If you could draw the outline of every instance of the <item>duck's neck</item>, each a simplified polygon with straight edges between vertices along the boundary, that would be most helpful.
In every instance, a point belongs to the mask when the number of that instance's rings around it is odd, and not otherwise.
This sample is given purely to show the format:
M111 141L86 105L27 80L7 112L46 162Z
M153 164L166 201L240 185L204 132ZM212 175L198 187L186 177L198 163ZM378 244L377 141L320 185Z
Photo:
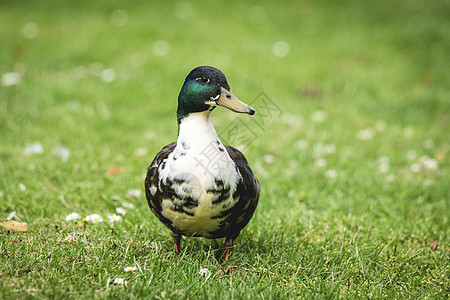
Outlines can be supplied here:
M177 142L179 143L183 142L187 144L195 145L196 146L208 144L212 142L216 143L219 140L216 132L209 118L210 114L210 111L202 111L204 112L191 113L179 120L178 129L178 138Z

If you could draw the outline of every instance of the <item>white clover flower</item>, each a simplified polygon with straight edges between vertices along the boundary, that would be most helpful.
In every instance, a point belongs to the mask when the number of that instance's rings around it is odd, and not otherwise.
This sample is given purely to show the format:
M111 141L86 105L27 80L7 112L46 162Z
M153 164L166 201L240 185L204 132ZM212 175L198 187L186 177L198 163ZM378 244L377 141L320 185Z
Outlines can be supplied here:
M378 159L378 168L381 173L387 173L389 170L389 158L385 156L383 156Z
M404 136L406 139L410 139L413 138L414 134L414 129L411 127L406 127L404 130Z
M108 217L110 223L111 221L111 223L114 222L121 221L122 219L122 217L118 215L114 214L106 216Z
M429 179L425 179L422 184L424 185L422 186L426 188L429 187L434 184L433 180Z
M395 176L392 174L388 174L390 175L387 175L385 179L386 179L387 182L393 182L395 180Z
M312 113L311 118L312 121L318 123L324 122L328 117L328 113L326 111L322 110L317 110Z
M432 149L434 146L434 141L432 139L428 139L424 141L424 147L427 149Z
M436 171L438 168L438 161L432 158L426 157L428 156L424 156L419 159L419 162L425 171Z
M326 170L324 174L327 177L331 179L333 179L337 178L337 171L333 169L328 169L330 170Z
M277 42L273 44L272 49L273 54L278 57L284 57L288 55L290 51L290 47L288 43L284 41L277 41Z
M135 205L131 203L127 202L124 202L123 201L122 206L127 208L134 209L135 207ZM120 213L117 211L117 210L116 208L116 212Z
M414 160L416 159L417 155L416 151L412 150L411 150L409 151L408 151L406 155L408 160Z
M301 139L297 141L295 145L298 149L303 150L307 148L308 146L308 141L303 139Z
M121 208L123 207L119 207L115 209L116 213L117 213L121 215L125 215L126 213L125 209Z
M130 267L125 267L124 270L126 272L131 272L136 270L137 268L133 266L134 267L128 266Z
M382 164L379 164L378 168L381 173L387 173L389 170L389 165L385 163L380 163Z
M24 37L28 39L32 39L38 36L39 32L39 27L34 23L26 23L22 28L22 33Z
M103 218L98 214L93 214L86 216L85 220L94 224L96 223L103 222Z
M154 53L158 56L165 56L169 54L171 48L169 42L165 40L159 40L154 43L153 48Z
M44 150L44 149L41 143L33 143L35 144L30 144L25 147L23 151L23 152L25 155L38 154L42 154Z
M421 170L421 165L417 163L415 163L411 165L410 168L411 172L415 173L419 173Z
M2 79L1 81L3 86L11 86L18 85L21 83L22 77L21 79L21 74L16 72L10 72L2 75Z
M314 163L316 167L321 168L326 166L327 162L325 159L320 158L318 159L314 162Z
M201 270L200 268L199 275L203 276L201 277L206 277L207 280L211 275L211 272L206 268L202 268Z
M113 12L111 16L111 23L115 26L120 27L124 26L128 23L129 17L127 12L123 10L120 9Z
M52 152L55 157L60 157L63 162L67 162L69 160L70 154L70 150L67 148L63 146L58 146L54 147Z
M9 221L15 217L16 216L16 212L14 211L13 211L8 215L7 220Z
M359 140L366 141L367 141L373 138L374 137L374 133L372 129L368 128L369 129L364 129L357 132L356 136Z
M65 219L66 221L70 221L74 220L79 219L81 218L79 214L78 213L72 212L72 213L66 216Z
M268 154L264 156L264 159L266 163L271 164L275 161L275 159L274 155Z
M141 196L141 190L137 189L131 189L133 190L129 190L127 193L127 195L131 197L138 198Z
M334 154L336 151L336 146L333 144L328 144L324 146L324 152L327 154Z
M20 183L18 186L18 189L21 191L26 191L27 188L26 187L24 184Z
M101 80L106 83L110 83L114 81L116 78L116 73L113 69L109 68L110 69L106 69L101 72L100 75Z
M317 158L317 157L321 157L325 155L329 155L335 153L336 149L336 146L333 144L328 144L318 143L313 146L313 156Z
M125 286L127 285L127 281L125 280L123 279L125 278L115 278L113 283L116 285L125 285Z
M387 127L387 125L386 121L382 120L378 120L375 124L375 129L380 132L384 131Z
M148 152L146 148L145 147L141 147L141 148L136 149L135 154L138 157L142 157L146 156Z

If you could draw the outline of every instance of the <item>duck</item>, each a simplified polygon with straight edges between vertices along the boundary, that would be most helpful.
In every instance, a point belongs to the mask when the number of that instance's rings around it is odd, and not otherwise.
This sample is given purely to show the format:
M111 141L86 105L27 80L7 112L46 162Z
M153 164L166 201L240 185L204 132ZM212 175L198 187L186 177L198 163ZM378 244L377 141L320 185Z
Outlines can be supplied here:
M178 97L177 117L178 131L177 140L165 146L155 157L147 169L145 181L145 192L147 201L151 211L172 233L176 255L180 254L181 237L203 237L209 239L225 238L224 247L224 261L229 259L233 243L253 216L260 196L260 184L243 154L237 149L231 146L222 144L210 119L211 112L217 107L224 107L236 113L254 115L255 111L252 107L237 99L231 89L223 72L211 66L200 66L193 69L185 79Z

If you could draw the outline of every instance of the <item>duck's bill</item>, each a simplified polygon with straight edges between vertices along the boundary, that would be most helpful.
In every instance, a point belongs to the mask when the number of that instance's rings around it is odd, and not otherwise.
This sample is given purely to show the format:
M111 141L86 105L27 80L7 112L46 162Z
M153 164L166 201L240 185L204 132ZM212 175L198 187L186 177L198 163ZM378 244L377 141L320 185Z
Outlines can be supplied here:
M246 113L250 115L252 115L256 112L253 108L248 105L237 99L233 93L222 87L221 89L221 93L220 97L217 102L217 105L225 107L236 113Z

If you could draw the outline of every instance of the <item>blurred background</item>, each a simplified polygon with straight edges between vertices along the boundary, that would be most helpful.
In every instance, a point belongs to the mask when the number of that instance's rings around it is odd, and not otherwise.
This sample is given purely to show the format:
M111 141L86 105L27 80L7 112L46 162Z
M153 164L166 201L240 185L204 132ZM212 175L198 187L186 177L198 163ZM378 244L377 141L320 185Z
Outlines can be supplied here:
M309 1L117 1L0 0L0 221L11 219L29 223L27 235L0 234L0 248L5 261L0 268L0 274L8 274L0 289L1 295L53 298L84 295L100 298L138 297L223 298L294 298L307 295L394 298L444 298L448 285L448 212L450 196L449 154L450 150L450 0ZM261 196L256 213L241 235L229 264L219 262L222 241L183 238L184 259L174 259L170 233L148 210L143 185L146 169L160 149L177 138L176 108L178 95L186 75L198 65L210 65L223 70L236 97L256 108L255 116L239 115L218 107L210 117L221 138L242 150L262 185ZM114 277L124 276L124 267L138 265L139 271L126 274L131 288L114 288ZM98 225L81 221L84 215L104 218ZM200 277L199 269L207 267L212 271L211 279ZM231 127L242 130L239 141L228 134ZM112 213L123 214L120 222L110 223Z

